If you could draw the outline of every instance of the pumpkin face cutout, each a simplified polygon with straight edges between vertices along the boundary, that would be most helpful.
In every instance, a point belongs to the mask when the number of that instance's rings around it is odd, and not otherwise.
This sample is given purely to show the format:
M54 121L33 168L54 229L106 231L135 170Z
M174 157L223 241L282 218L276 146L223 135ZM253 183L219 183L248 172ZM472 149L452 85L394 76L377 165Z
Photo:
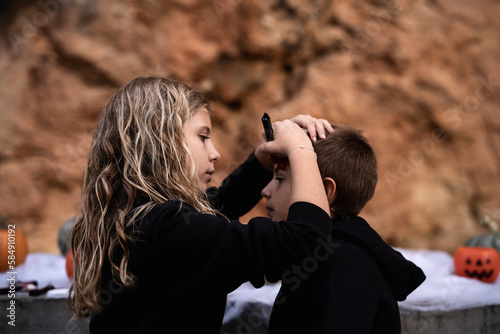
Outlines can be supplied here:
M495 248L483 247L471 247L463 246L465 247L460 247L455 251L454 258L454 265L456 274L459 276L477 279L483 282L492 283L497 279L500 271L500 256Z

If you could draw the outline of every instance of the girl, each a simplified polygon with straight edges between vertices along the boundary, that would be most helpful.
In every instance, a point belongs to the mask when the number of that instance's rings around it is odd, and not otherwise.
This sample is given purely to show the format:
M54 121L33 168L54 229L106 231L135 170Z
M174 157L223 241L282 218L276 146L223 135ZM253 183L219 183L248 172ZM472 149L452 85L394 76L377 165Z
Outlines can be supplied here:
M117 91L107 103L97 126L84 175L81 212L73 229L71 239L75 264L69 303L77 318L90 317L90 333L150 333L161 327L179 329L184 333L219 333L225 308L226 295L248 280L256 287L262 286L266 279L275 283L284 271L313 252L318 238L327 236L331 229L328 204L310 140L298 124L308 129L311 136L324 134L327 122L302 116L292 121L274 123L275 141L261 144L251 156L216 189L207 187L220 156L211 140L212 131L209 106L201 95L184 84L159 77L142 77L133 80ZM273 175L262 166L272 167L270 154L288 158L294 172L292 176L291 204L287 221L274 222L267 218L254 218L246 225L235 220L255 205L261 198L260 191Z

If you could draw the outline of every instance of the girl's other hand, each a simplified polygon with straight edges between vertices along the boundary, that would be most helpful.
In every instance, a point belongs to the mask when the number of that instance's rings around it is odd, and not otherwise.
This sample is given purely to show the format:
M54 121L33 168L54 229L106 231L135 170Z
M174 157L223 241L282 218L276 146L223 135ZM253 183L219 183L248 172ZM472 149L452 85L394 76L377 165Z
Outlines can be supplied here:
M298 115L290 119L293 122L297 124L305 131L309 134L310 139L314 142L318 139L322 139L326 138L326 132L330 133L334 132L332 125L325 119L318 119L313 117L309 115Z

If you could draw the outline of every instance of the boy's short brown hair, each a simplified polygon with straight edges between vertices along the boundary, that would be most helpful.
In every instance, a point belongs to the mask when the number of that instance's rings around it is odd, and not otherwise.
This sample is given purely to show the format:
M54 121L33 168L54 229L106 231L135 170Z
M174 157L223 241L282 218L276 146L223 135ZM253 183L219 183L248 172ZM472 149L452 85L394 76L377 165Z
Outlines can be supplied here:
M335 217L345 217L356 216L373 196L378 178L376 157L366 138L361 135L361 131L348 126L344 126L334 125L335 131L327 135L325 139L317 141L314 145L314 149L317 154L318 164L322 178L328 177L332 178L336 184L336 195L330 207Z

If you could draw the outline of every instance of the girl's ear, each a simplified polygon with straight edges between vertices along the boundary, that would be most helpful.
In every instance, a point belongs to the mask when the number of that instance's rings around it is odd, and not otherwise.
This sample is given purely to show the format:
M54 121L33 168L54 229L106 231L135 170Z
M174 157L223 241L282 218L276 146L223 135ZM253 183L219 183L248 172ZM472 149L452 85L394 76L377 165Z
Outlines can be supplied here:
M335 181L331 178L329 177L325 177L327 178L323 178L323 183L326 193L329 205L331 205L336 196L336 185Z

